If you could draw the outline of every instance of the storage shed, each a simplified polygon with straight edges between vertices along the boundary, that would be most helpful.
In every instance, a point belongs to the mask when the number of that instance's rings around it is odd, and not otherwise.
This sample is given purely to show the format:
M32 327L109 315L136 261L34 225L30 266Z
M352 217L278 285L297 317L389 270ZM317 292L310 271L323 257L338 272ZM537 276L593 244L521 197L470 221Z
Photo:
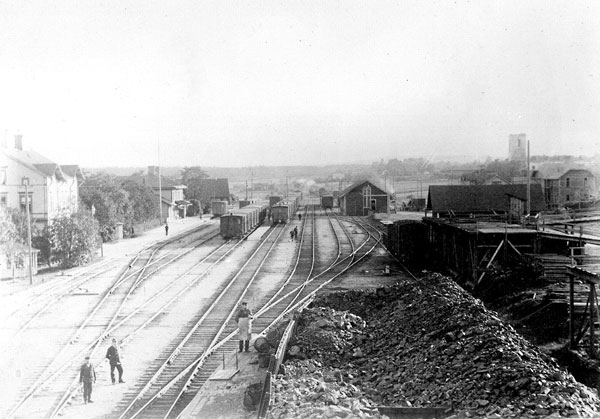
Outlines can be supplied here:
M385 190L368 180L364 180L355 183L343 191L339 198L340 213L351 216L365 216L372 212L379 213L387 213L389 208L389 202L390 196Z
M467 217L477 215L510 215L518 218L526 213L527 185L521 184L499 185L430 185L427 204L427 211L432 211L434 217ZM533 184L530 191L530 205L531 213L535 214L546 209L546 205L541 185Z

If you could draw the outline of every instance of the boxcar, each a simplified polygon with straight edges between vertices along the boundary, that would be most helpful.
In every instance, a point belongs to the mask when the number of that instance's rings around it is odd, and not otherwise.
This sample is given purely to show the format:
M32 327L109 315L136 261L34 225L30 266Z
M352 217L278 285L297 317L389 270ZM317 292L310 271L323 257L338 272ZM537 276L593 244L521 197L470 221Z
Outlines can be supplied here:
M246 234L247 229L246 214L226 214L220 217L220 231L222 236L227 239L236 237L241 238Z
M326 195L328 196L321 196L321 204L322 208L326 208L331 209L333 208L333 196L331 195L332 196Z
M425 259L428 252L427 233L427 227L423 222L415 220L399 220L387 225L387 233L384 241L388 250L402 262L422 263Z
M267 211L266 205L262 204L252 204L236 210L232 210L227 214L221 216L221 235L225 238L240 238L250 233L256 227L264 221Z
M296 205L295 199L281 201L279 204L272 207L271 211L272 219L274 223L286 223L292 219L296 211L297 206Z
M215 200L211 202L211 209L213 216L217 217L223 215L227 213L227 205L228 205L227 201L219 201Z

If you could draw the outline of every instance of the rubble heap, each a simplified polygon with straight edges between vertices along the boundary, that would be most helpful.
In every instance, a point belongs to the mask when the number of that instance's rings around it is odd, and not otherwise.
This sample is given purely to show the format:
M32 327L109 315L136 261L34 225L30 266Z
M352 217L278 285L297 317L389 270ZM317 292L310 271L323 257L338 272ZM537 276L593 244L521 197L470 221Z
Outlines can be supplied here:
M456 417L575 417L590 417L599 414L600 402L594 391L576 381L551 358L544 354L450 279L434 273L428 273L419 280L405 280L392 287L375 291L355 291L333 294L322 299L304 313L293 344L298 355L288 360L284 366L285 373L276 380L272 417L334 417L332 412L324 411L321 416L311 416L311 409L327 407L343 400L342 406L353 413L341 417L376 417L374 406L452 407ZM309 407L305 414L302 407Z

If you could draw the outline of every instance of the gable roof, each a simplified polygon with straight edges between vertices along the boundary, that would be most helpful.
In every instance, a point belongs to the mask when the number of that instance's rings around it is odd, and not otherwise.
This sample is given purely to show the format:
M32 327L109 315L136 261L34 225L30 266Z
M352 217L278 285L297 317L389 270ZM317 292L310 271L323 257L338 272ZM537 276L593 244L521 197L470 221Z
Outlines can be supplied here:
M452 212L462 213L495 211L506 212L509 210L509 196L515 197L524 201L527 199L527 184L514 184L504 185L500 184L498 185L433 185L429 186L427 209L436 212ZM538 212L546 209L545 201L541 185L537 184L531 184L531 211Z
M546 164L533 171L532 177L544 179L555 180L562 178L563 176L572 171L585 171L589 173L593 176L592 172L584 167L576 165L568 166L557 164Z
M1 151L9 158L17 162L23 166L46 177L52 177L56 175L59 180L64 180L64 175L59 165L42 155L34 151L30 150L25 151L20 149L12 148L2 148Z
M229 186L227 178L216 178L210 179L203 179L199 180L199 185L205 194L216 197L229 197Z
M359 181L354 183L348 187L343 190L339 195L339 197L342 197L354 190L360 188L364 185L368 183L373 187L374 187L380 192L383 194L388 194L388 192L386 191L380 186L377 183L370 180L361 180Z

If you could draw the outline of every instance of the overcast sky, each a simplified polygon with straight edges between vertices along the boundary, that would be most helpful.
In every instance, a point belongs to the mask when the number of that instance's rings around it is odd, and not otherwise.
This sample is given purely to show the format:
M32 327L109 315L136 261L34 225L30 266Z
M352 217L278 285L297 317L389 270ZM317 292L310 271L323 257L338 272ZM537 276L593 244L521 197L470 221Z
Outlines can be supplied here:
M509 133L527 133L532 154L596 154L600 149L600 1L346 1L97 1L5 1L0 2L0 133L9 137L21 133L26 148L32 148L61 164L78 164L85 167L164 165L231 166L325 164L420 156L435 157L458 155L507 157Z

